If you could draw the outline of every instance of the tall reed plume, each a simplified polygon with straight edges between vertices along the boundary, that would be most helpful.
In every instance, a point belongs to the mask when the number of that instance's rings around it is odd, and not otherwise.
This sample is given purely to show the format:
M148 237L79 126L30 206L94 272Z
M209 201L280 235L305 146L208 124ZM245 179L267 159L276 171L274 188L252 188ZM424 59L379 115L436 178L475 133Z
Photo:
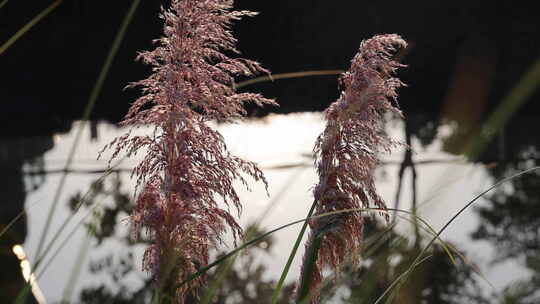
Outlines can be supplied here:
M146 153L143 159L134 169L132 175L137 176L138 193L131 221L134 233L138 235L144 227L154 241L144 254L143 268L154 276L160 290L173 296L176 303L183 303L188 292L195 290L204 283L204 278L200 277L179 288L174 287L208 262L210 249L221 243L223 234L227 229L231 229L236 240L242 230L228 210L231 205L240 213L241 205L237 193L233 187L233 181L240 180L247 188L246 175L267 185L264 176L254 163L243 160L230 154L221 135L208 125L209 121L229 122L244 116L244 103L253 102L259 105L275 103L258 94L246 93L237 93L232 89L235 76L250 76L259 72L269 73L257 63L246 59L228 57L224 52L238 52L235 48L236 41L230 31L231 22L256 13L245 11L231 11L233 0L171 0L171 9L161 12L164 23L164 37L156 40L157 46L154 50L140 53L138 58L153 67L153 72L148 78L129 85L142 87L143 95L132 104L121 125L133 127L128 133L116 139L105 147L113 149L113 159L124 150L129 157L139 151ZM154 126L153 134L149 135L132 135L130 131L142 125ZM227 205L226 210L219 207L220 201Z
M351 62L350 70L341 76L340 81L343 90L338 100L331 104L325 112L327 126L317 139L314 150L319 181L314 190L315 208L314 216L340 210L364 208L374 206L385 210L386 205L376 191L374 181L374 171L378 163L378 153L389 152L391 148L399 143L389 138L384 129L384 115L389 112L402 115L397 106L397 89L404 84L398 79L393 77L397 69L404 66L391 58L397 47L406 47L406 42L396 34L376 36L361 43L359 50ZM352 257L356 263L359 259L363 236L363 224L362 211L335 214L315 219L310 222L311 231L306 246L300 285L308 288L315 303L317 299L317 289L322 279L322 270L326 267L336 268L346 259ZM316 258L316 263L308 268L309 260ZM313 271L307 275L305 271ZM311 282L305 282L307 277Z

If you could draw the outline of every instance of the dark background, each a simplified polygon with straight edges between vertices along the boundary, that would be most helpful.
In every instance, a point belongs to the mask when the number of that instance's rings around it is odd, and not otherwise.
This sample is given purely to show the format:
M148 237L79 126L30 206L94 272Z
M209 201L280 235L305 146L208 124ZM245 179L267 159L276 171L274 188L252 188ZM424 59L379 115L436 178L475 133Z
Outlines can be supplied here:
M457 120L465 112L473 112L468 120L480 120L515 84L539 55L540 21L531 1L520 3L513 1L314 1L269 1L237 0L234 6L260 12L259 16L242 20L234 28L243 56L259 61L274 73L347 68L361 41L379 33L399 33L411 44L401 61L410 66L399 74L409 86L401 90L400 104L406 112L425 115L428 120L438 120L441 116ZM107 1L66 0L0 56L0 73L2 89L1 133L5 136L48 134L69 129L71 121L81 118L84 107L122 20L131 4L129 0ZM157 18L162 1L141 1L114 61L91 117L95 119L118 122L139 93L138 89L122 90L128 83L147 77L149 69L134 59L138 51L152 49L152 40L161 35L162 21ZM280 108L269 108L254 114L261 115L268 112L318 111L323 109L338 96L336 75L274 81L245 88L260 91L280 102ZM10 1L0 9L0 43L5 41L32 18L48 6L52 1ZM536 104L530 101L523 113L535 113ZM445 109L445 103L453 103L452 110Z

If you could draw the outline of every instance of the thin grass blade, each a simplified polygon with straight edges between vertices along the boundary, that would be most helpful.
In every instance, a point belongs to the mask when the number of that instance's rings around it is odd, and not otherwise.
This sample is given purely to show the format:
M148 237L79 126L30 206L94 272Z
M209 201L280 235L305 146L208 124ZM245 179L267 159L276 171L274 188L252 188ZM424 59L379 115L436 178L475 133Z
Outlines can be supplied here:
M64 1L62 0L55 0L52 4L37 15L25 25L20 29L9 39L5 43L0 46L0 55L3 53L21 37L27 32L36 24L45 17ZM8 0L6 0L0 4L0 8L6 4Z
M540 165L532 168L519 172L509 177L503 179L494 184L476 196L457 212L437 233L423 249L418 255L409 268L394 280L389 287L388 286L380 297L376 300L375 304L378 304L395 286L399 286L402 280L408 276L414 269L418 265L421 260L423 261L422 257L431 246L457 217L484 195L493 189L501 185L502 184L519 177L520 176L540 169Z
M299 233L288 259L280 277L272 296L272 304L276 304L280 294L283 287L284 282L288 274L291 265L294 258L299 247L308 225L307 219L303 224L303 225ZM314 201L309 211L306 219L311 218L317 204L317 201Z
M248 80L240 82L234 85L235 90L236 89L251 85L257 83L282 79L298 78L311 76L330 75L338 75L344 72L343 70L315 70L311 71L305 71L284 73L274 74L263 76L258 77Z
M97 80L93 88L87 104L84 110L81 123L76 133L74 142L70 149L65 167L66 171L72 163L77 148L81 138L82 132L89 118L101 89L110 69L110 68L129 25L140 2L140 0L134 0L125 17L114 40ZM52 205L47 216L46 222L41 234L35 256L37 261L40 256L42 248L43 248L46 236L50 228L52 218L56 210L60 197L67 178L67 173L64 173L61 178L58 186L55 192ZM55 241L54 237L51 242Z

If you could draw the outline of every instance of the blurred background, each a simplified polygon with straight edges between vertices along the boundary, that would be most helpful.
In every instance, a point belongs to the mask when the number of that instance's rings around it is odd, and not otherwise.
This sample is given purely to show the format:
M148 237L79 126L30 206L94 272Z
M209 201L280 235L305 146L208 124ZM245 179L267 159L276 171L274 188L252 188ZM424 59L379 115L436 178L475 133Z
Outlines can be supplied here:
M410 45L397 54L401 62L409 66L398 73L407 86L399 90L399 102L406 119L388 117L388 133L412 146L383 156L376 185L389 206L414 211L438 230L463 206L498 180L538 165L540 137L537 130L540 71L540 19L531 1L344 1L296 0L255 1L237 0L234 7L261 12L258 16L235 23L234 30L242 56L259 61L274 74L304 72L300 77L260 81L239 89L259 92L278 101L280 107L249 108L249 119L236 125L216 125L234 153L259 163L269 180L269 197L261 185L241 193L245 208L240 222L261 232L306 216L312 199L311 190L317 180L312 157L313 142L325 125L320 112L338 97L337 74L347 68L361 41L381 33L400 33ZM151 69L134 60L138 51L152 49L152 40L161 36L160 6L167 6L167 1L138 1L38 0L27 2L2 0L0 4L0 75L3 105L0 114L0 155L2 198L0 205L0 303L13 302L26 279L38 280L30 302L51 303L145 303L148 299L152 280L139 269L146 240L131 241L126 220L132 205L133 183L128 176L137 159L123 159L105 179L108 155L96 161L97 153L115 137L126 132L115 126L141 91L123 88L129 83L147 77ZM462 254L454 262L436 245L431 255L399 291L400 303L540 303L540 175L535 171L512 180L486 194L449 226L442 236ZM433 237L411 219L397 213L390 224L375 220L368 223L362 265L346 268L336 284L328 284L324 300L333 303L373 303ZM219 303L267 303L300 227L294 226L279 232L239 258L215 299ZM286 283L293 284L299 272L298 256ZM39 262L33 278L28 267ZM36 253L47 253L41 262Z

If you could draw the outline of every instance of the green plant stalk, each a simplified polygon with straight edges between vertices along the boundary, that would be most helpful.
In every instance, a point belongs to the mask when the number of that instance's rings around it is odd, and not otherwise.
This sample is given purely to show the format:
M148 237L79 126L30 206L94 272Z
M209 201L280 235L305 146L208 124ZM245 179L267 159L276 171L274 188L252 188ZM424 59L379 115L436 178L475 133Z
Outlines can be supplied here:
M34 267L34 271L37 271L43 260L56 241L64 230L67 225L73 217L67 217L62 224L46 247L43 254L40 256L36 258L36 261ZM76 212L79 210L86 198L91 192L90 188L81 199L78 205L76 206L75 211ZM104 179L111 173L110 169L108 172L103 175L100 179Z
M387 244L388 240L383 236L392 231L396 224L395 220L387 226L383 231L378 232L378 233L367 238L362 246L362 257L365 258L372 256L379 248ZM323 280L317 289L321 290L320 289L327 285L330 280L334 286L338 286L345 280L346 280L345 276L335 276L332 278L324 278ZM328 303L328 295L320 294L319 303ZM338 267L343 270L343 266L352 265L351 260L347 261ZM309 296L304 300L309 301ZM374 286L376 284L372 283L370 285ZM370 283L368 282L364 282L365 284Z
M153 296L152 301L151 303L154 304L160 304L161 302L161 297L162 299L160 292L156 289Z
M318 253L325 231L322 231L316 235L310 245L306 250L306 261L303 275L300 280L300 285L298 292L297 302L302 303L309 303L310 299L310 287L314 268L318 257ZM418 223L421 223L427 227L416 227L417 231L420 228L436 236L435 230L424 220L418 217L414 209L411 214L415 220L405 219L411 222L414 226L419 226ZM455 259L448 247L450 246L440 239L437 238L441 243L443 249L449 257L454 265L456 265ZM451 249L456 252L464 261L464 257L454 248ZM385 233L389 230L387 230L382 233Z
M2 238L2 237L15 223L20 218L26 213L24 209L23 211L20 212L0 231L0 238Z
M325 233L320 233L315 236L312 241L310 245L306 250L305 262L302 276L300 280L300 283L298 291L297 301L301 303L308 302L310 299L310 287L312 282L313 276L313 272L316 267L317 260L318 258L318 254L324 234Z
M56 257L67 244L71 239L80 226L92 213L101 203L98 203L79 221L62 242L56 250L42 268L40 272L37 274L36 279L38 280L40 279ZM15 303L19 303L21 304L25 303L28 293L31 289L31 285L29 282L19 293L18 297L16 298ZM76 211L81 207L86 197L90 192L92 190L88 190L83 197L79 202L76 207ZM67 227L67 224L72 217L68 217L61 227ZM37 261L35 265L39 266L45 257L44 255L40 260ZM101 179L103 179L111 172L109 171L106 175L102 176ZM34 268L31 273L37 273ZM51 244L48 246L52 246L52 242ZM45 250L48 251L49 249Z
M398 291L402 280L407 278L415 267L419 264L422 259L422 257L435 241L458 216L474 203L481 197L493 189L506 182L514 179L520 176L534 171L540 169L540 165L520 172L513 175L509 177L503 179L494 184L476 196L463 207L447 222L445 224L430 241L423 249L418 255L409 268L394 280L390 285L376 301L374 304L378 304L388 293L392 289L397 286Z
M5 0L0 3L0 8L1 8L8 3L8 0Z
M76 259L66 286L64 290L61 303L71 303L71 297L77 280L80 274L83 263L87 256L91 243L90 235L86 233L86 238L82 242Z
M478 136L471 140L465 150L465 154L469 159L476 160L477 158L483 151L486 146L498 132L508 121L512 116L524 103L527 100L540 84L540 57L529 69L511 90L508 95L504 97L500 104L496 109L489 117L483 125Z
M101 90L117 52L135 12L141 0L134 0L126 15L114 40L97 80L93 88L90 96L83 113L82 120L77 131L73 144L70 149L65 167L65 169L68 169L72 162L77 148L81 138L82 132L93 109L98 96ZM45 238L50 228L51 222L59 201L60 195L67 179L67 173L64 173L61 178L53 198L53 202L48 214L45 225L40 238L36 252L35 257L36 260L40 259L41 251L45 241ZM55 241L59 234L58 232L51 241L52 244Z
M20 29L10 38L6 42L0 46L0 55L3 53L13 44L36 24L45 17L57 7L61 4L63 0L55 0L52 4L37 15L25 25ZM0 8L6 4L8 0L6 0L0 4Z
M314 200L306 218L299 233L288 259L277 284L272 297L272 304L276 304L278 300L280 294L283 287L284 282L290 269L290 267L295 256L308 225L307 219L311 217L314 211L317 204L317 200Z
M29 294L31 290L31 286L30 281L28 281L25 286L19 293L18 295L15 299L13 303L16 304L23 304L27 303L27 299Z

